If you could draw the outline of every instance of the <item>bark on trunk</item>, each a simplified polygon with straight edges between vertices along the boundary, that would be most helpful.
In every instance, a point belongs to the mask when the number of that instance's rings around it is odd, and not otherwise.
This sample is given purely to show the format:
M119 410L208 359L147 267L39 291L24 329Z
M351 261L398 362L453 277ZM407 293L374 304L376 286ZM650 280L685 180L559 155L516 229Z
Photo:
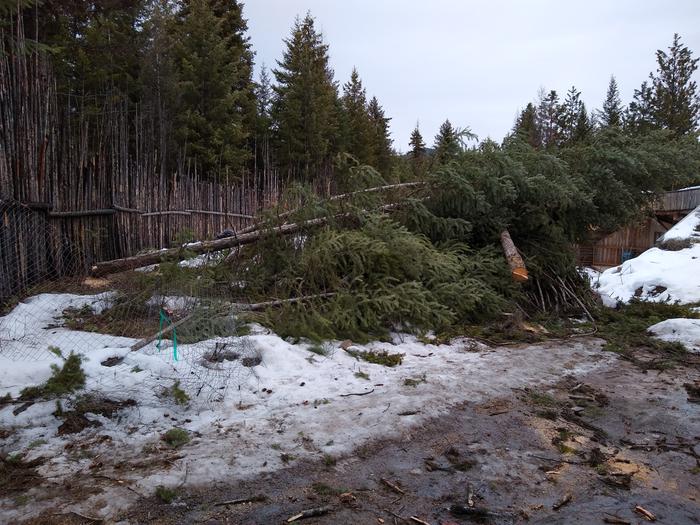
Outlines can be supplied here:
M508 230L504 230L500 236L501 244L507 261L511 270L511 274L513 279L518 282L524 282L529 279L527 269L524 262L511 238Z

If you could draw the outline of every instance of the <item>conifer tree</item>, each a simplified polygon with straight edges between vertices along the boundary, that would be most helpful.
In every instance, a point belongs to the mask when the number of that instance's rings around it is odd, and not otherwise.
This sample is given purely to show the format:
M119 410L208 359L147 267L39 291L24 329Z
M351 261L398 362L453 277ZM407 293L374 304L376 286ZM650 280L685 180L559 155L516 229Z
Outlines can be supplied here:
M393 154L392 147L392 141L389 130L389 122L391 119L385 116L384 110L379 103L376 97L372 97L368 106L368 110L371 133L372 155L372 164L381 174L388 174L392 165L392 158Z
M410 149L408 153L409 168L414 178L422 178L425 174L428 164L426 145L420 132L418 122L411 134L409 143Z
M560 143L562 138L562 107L559 101L559 96L555 90L552 90L548 93L540 92L537 110L537 126L540 130L542 147L547 148L557 147Z
M180 103L175 120L176 136L187 158L194 158L206 177L223 177L225 173L236 177L249 158L248 144L252 90L250 59L247 38L243 33L245 22L240 19L239 30L234 29L235 9L217 17L216 9L206 0L188 0L180 15L176 38L175 60L179 82Z
M435 138L434 151L435 149L435 159L438 164L442 164L448 162L456 157L459 153L461 148L460 139L458 132L453 126L448 118L441 126L438 133Z
M273 71L277 83L274 87L275 100L271 109L276 128L277 154L280 167L288 177L309 179L318 174L320 170L329 165L334 149L338 127L337 111L338 107L337 87L333 79L333 72L329 65L328 45L324 43L322 34L316 30L314 20L309 13L305 18L296 20L290 37L285 40L286 48L282 60L278 62L278 68Z
M573 85L567 93L565 100L560 109L560 131L559 146L570 145L579 142L587 138L592 128L585 105L580 98L581 94Z
M256 112L255 137L254 147L255 163L255 168L265 170L270 167L271 161L271 156L270 141L272 130L271 108L273 95L270 76L264 62L260 69L259 79L255 86Z
M611 76L605 100L602 109L596 113L597 120L601 127L618 127L622 126L623 109L619 93L617 82L614 76Z
M541 137L541 132L539 128L537 117L537 112L534 104L528 103L517 119L513 130L513 134L520 139L525 141L534 148L538 148L542 146Z
M373 164L373 155L372 132L366 97L366 92L356 68L353 68L349 81L343 85L343 94L341 99L342 107L342 123L343 147L345 151L353 156L362 164Z
M700 96L697 91L697 83L691 78L698 67L699 58L694 59L689 48L682 44L679 34L675 34L668 53L661 50L656 51L657 67L656 74L650 73L649 83L645 82L635 93L634 99L629 108L629 119L632 126L643 131L650 128L668 129L678 135L697 134L700 115Z

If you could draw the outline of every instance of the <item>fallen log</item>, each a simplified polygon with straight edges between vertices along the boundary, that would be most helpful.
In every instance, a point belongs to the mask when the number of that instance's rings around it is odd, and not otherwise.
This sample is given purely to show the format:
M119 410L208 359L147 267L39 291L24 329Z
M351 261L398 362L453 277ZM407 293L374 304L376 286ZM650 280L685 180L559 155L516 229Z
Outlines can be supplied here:
M517 249L507 229L500 233L501 244L507 261L511 270L512 278L517 282L524 282L529 279L527 269L524 262Z
M415 182L409 182L393 184L368 188L342 194L333 195L328 198L327 201L332 202L345 199L354 196L362 194L380 192L394 189L425 186L428 183L424 181L417 181ZM260 229L262 223L256 223L242 229L237 232L239 235L249 233ZM274 218L278 220L285 218L299 211L299 207L291 210L277 214Z
M322 217L297 223L292 223L239 235L215 240L189 243L181 247L166 249L114 260L97 263L91 267L91 275L97 277L131 270L142 267L169 261L177 261L190 258L194 255L205 254L254 243L267 234L275 234L288 235L307 228L323 225L327 223L333 218L337 219L350 216L349 212L329 217ZM400 207L402 203L395 203L382 206L375 211L385 212Z

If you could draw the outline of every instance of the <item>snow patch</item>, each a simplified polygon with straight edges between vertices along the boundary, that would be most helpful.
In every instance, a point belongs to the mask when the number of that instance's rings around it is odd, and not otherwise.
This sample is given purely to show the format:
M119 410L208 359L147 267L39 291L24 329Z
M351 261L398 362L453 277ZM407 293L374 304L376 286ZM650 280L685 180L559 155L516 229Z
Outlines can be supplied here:
M675 318L677 319L669 319L654 325L647 330L660 339L665 341L682 343L690 351L696 353L700 353L700 319Z
M667 251L656 248L650 249L638 256L625 262L621 265L604 271L599 278L597 291L607 306L615 306L617 302L628 302L635 297L646 301L692 303L700 301L700 244L695 244L688 248L677 251Z

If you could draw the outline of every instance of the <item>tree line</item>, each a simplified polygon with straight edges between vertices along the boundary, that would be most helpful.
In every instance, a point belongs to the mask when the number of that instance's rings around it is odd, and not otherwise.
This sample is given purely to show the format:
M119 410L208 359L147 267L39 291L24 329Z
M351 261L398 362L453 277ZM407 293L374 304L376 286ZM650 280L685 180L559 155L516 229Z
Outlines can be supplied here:
M334 165L349 155L360 165L371 165L388 178L403 179L424 175L429 170L449 162L469 147L477 147L477 138L469 128L459 128L446 119L430 148L416 125L405 155L396 154L390 132L390 119L376 97L369 97L356 68L342 85L336 80L329 58L329 47L311 14L296 19L285 41L283 54L271 70L262 64L258 78L254 79L254 56L242 3L236 0L97 0L82 2L7 0L1 8L3 38L11 43L20 25L32 51L50 55L58 94L64 99L69 114L88 117L118 107L152 116L164 171L172 171L176 165L194 164L204 176L213 180L233 179L244 170L276 169L288 180L308 181L333 172ZM666 129L673 137L697 137L700 101L693 76L699 62L676 34L668 51L657 51L657 71L634 92L633 100L624 107L614 75L601 108L589 113L575 86L561 99L556 90L541 91L537 100L526 105L501 146L520 140L537 149L552 152L593 142L610 128L630 138Z

